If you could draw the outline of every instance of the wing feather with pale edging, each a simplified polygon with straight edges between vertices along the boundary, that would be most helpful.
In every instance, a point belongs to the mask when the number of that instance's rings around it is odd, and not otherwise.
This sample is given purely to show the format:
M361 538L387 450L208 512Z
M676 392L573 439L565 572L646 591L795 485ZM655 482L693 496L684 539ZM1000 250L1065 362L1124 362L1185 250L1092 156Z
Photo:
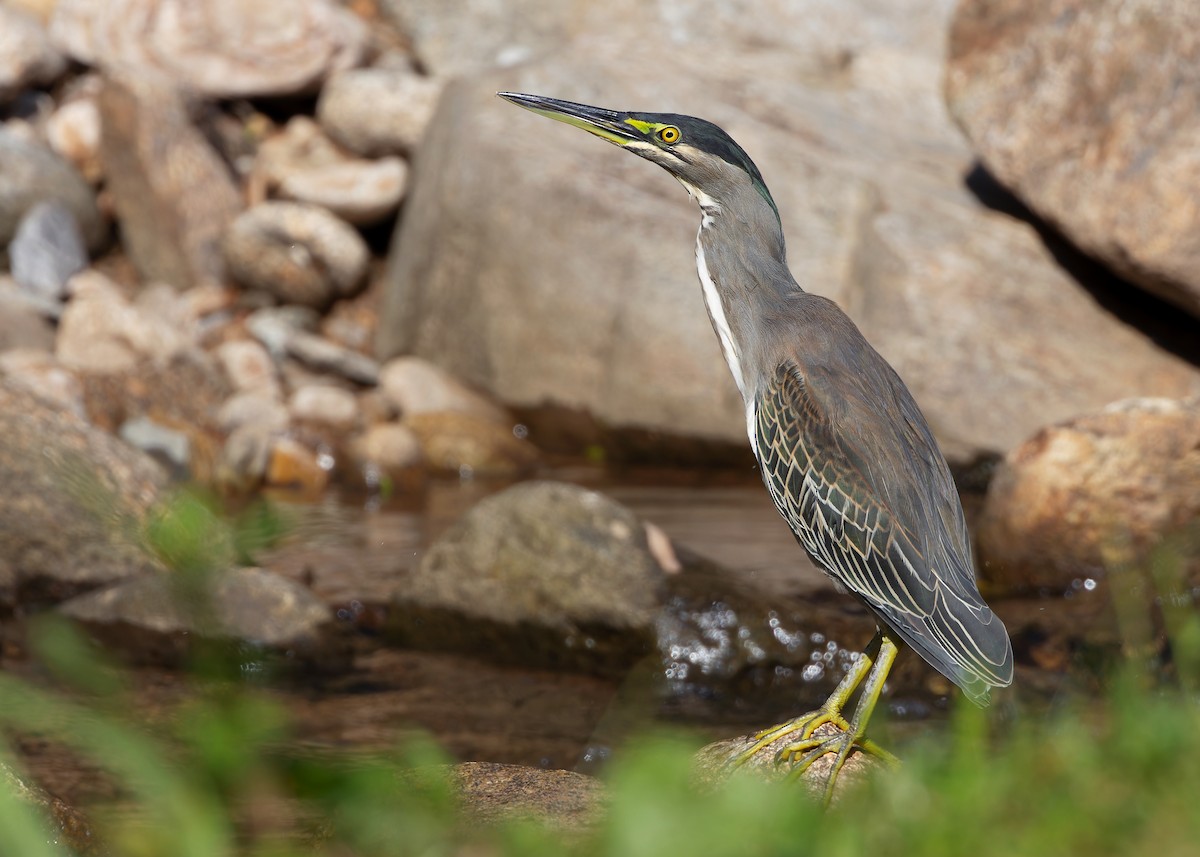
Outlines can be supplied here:
M831 577L862 598L890 628L977 702L985 702L990 686L1007 686L1012 679L1012 650L1006 630L980 597L970 561L970 548L960 506L947 467L910 395L893 373L875 378L875 388L849 377L836 387L823 377L806 378L794 363L784 362L756 400L754 417L758 455L764 480L777 508L807 552ZM882 385L892 395L894 408L870 406Z

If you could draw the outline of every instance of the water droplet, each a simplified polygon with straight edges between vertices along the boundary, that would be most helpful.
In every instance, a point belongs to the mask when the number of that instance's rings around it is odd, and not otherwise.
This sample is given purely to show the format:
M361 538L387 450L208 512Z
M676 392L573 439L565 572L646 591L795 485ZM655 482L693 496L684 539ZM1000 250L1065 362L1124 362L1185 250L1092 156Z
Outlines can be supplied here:
M529 433L527 426L520 424L513 425L512 434L518 439L526 439Z

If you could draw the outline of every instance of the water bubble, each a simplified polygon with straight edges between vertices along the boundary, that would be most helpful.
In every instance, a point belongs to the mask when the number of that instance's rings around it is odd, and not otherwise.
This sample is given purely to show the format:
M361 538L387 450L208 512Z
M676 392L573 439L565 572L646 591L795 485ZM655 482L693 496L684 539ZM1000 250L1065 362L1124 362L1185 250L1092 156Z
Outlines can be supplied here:
M806 682L812 682L821 679L824 675L825 670L823 665L819 664L810 664L805 666L801 674L801 678Z
M1097 587L1097 581L1091 578L1088 578L1083 581L1083 588L1087 591L1094 591Z
M469 464L461 464L458 471L460 480L465 482L473 480L474 476L474 470Z
M512 432L515 438L523 440L528 437L529 432L528 427L522 424L517 424L513 426Z
M810 636L810 641L815 645L819 645L825 642L825 636L818 632L813 632Z

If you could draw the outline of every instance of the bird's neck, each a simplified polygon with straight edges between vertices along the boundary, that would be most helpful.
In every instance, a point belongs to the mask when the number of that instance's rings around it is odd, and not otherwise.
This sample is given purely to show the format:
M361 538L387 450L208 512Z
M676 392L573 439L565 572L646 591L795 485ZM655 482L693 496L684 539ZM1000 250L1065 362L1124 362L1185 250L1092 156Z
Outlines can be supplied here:
M758 391L754 387L757 375L754 369L763 360L761 334L764 320L776 314L780 304L800 290L787 268L783 235L776 213L752 190L753 196L740 195L718 201L701 192L692 192L701 206L702 218L696 246L696 261L706 307L726 361L748 407Z

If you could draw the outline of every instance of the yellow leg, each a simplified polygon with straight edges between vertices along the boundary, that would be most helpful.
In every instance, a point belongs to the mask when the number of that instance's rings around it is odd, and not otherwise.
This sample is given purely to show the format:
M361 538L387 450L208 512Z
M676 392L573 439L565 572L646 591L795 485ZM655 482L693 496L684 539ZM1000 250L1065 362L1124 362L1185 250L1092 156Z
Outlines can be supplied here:
M860 699L851 720L839 735L821 739L812 738L811 733L781 750L778 759L793 763L792 775L798 777L819 758L827 753L837 753L826 783L824 802L828 805L832 798L837 778L851 751L856 747L879 757L888 764L898 764L897 758L865 738L865 730L875 708L889 672L898 652L898 647L890 638L880 632L877 636L880 643L875 661L866 679Z
M827 753L838 753L826 785L825 800L827 804L831 798L837 776L852 750L856 747L891 764L897 763L896 757L865 737L864 733L898 649L892 640L879 631L861 656L819 709L758 733L752 747L738 755L733 764L740 767L766 747L789 735L795 735L796 739L777 754L777 760L793 763L792 775L798 777L818 758ZM845 719L841 711L866 678L862 694L851 721ZM813 738L815 731L826 723L836 726L841 734L828 738Z

